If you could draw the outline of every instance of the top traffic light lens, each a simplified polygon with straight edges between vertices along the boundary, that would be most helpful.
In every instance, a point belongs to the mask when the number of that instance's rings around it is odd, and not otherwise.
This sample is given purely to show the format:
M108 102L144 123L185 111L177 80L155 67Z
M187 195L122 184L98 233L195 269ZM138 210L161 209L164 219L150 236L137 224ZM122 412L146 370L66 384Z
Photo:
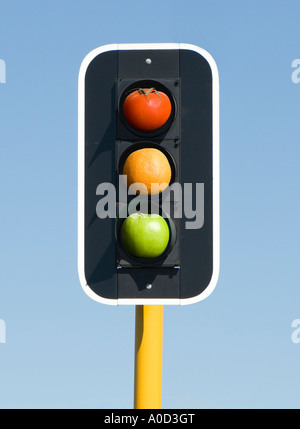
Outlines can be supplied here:
M133 127L141 131L153 131L165 125L171 115L172 107L169 97L162 91L158 91L154 88L140 88L131 92L125 99L123 105L123 109L124 115L128 123Z

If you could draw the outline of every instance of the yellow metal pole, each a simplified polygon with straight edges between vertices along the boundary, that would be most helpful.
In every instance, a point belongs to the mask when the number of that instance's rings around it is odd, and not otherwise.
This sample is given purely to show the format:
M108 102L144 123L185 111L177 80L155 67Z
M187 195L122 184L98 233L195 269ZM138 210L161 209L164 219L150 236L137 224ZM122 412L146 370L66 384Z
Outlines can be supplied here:
M161 409L162 385L162 348L163 326L163 305L140 305L136 307L135 332L135 361L134 384L134 409Z

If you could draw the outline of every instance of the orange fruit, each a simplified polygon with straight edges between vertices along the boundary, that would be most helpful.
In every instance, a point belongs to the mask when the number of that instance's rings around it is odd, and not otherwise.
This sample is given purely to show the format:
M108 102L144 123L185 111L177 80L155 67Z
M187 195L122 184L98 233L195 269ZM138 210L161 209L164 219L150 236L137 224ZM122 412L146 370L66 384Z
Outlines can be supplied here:
M136 183L141 183L145 185L148 191L139 190L141 194L157 194L166 189L170 182L171 178L171 166L165 154L160 150L153 148L142 148L144 149L139 149L133 152L127 157L123 169L123 174L127 176L127 183L128 187ZM139 189L138 184L135 189Z

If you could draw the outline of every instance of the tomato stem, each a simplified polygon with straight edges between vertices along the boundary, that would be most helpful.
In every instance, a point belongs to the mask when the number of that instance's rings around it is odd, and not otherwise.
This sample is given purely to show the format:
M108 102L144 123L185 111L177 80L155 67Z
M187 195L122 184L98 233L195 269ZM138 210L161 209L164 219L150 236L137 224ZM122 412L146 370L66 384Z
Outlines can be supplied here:
M140 88L138 89L138 93L142 95L146 95L148 101L149 103L149 100L148 95L153 92L155 92L161 100L162 100L162 99L158 91L153 87L151 88L146 91L144 90L146 89Z

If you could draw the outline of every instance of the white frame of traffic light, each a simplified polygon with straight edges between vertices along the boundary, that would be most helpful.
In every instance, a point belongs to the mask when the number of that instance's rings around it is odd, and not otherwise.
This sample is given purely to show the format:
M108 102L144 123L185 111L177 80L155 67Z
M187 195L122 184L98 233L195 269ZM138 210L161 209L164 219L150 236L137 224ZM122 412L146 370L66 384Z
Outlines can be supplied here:
M78 267L79 279L82 287L86 294L94 300L104 304L115 305L186 305L201 301L209 296L214 289L217 283L219 275L220 257L220 208L219 185L219 78L217 66L212 56L205 50L195 45L183 43L155 43L153 44L110 44L99 47L90 52L84 59L80 67L78 85ZM213 274L210 282L204 291L195 297L182 299L111 299L103 298L93 292L87 283L84 272L84 244L85 240L84 231L84 207L85 197L84 193L85 185L85 77L88 66L96 56L105 52L123 50L144 50L174 49L178 50L182 49L194 51L204 57L210 66L212 74L212 84L213 128L212 132L213 140L213 268Z

